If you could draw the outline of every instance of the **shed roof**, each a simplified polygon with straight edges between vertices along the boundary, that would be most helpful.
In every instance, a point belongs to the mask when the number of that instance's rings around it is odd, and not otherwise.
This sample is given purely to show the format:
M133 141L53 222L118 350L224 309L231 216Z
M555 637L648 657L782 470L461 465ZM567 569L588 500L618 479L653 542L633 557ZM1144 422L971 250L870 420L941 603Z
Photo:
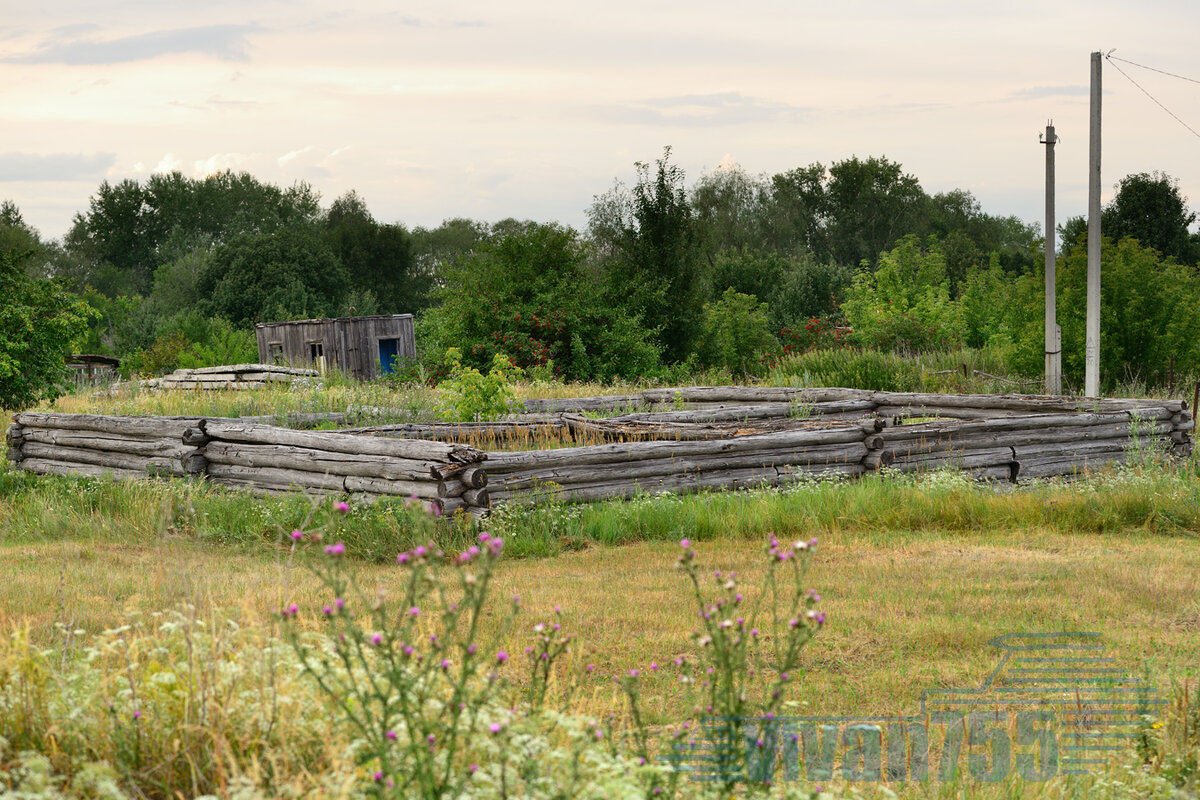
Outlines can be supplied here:
M412 318L413 314L391 314L389 315L375 315L348 317L332 318L325 318L298 320L263 323L256 323L255 327L258 328L288 325L295 325L336 322L344 322L368 320L393 319L404 318Z

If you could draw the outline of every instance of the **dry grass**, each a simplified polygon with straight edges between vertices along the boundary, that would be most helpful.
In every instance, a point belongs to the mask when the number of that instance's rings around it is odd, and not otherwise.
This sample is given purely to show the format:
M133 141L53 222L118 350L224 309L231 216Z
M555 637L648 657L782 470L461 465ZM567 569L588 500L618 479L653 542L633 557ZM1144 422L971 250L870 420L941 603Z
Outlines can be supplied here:
M890 713L914 710L924 688L977 685L992 668L996 655L986 642L1003 633L1027 631L1099 631L1123 667L1138 673L1146 666L1159 680L1194 674L1200 649L1200 542L1190 538L1148 536L1137 532L1081 537L1033 530L1020 537L982 532L966 535L928 530L889 539L843 531L827 536L814 559L810 582L822 593L830 622L806 652L806 670L796 698L806 710L832 714ZM291 600L312 609L320 599L316 583L304 567L269 553L226 552L178 538L146 544L69 541L0 546L0 625L7 629L30 626L35 637L50 637L55 621L94 631L116 626L131 614L195 604L204 613L230 613L249 623L272 625L273 612ZM695 611L681 576L672 569L678 547L661 542L596 548L547 560L509 560L500 571L497 596L521 595L530 625L561 603L565 613L564 627L578 638L576 661L596 664L598 676L611 676L686 652ZM745 584L761 575L762 550L758 542L728 539L697 545L699 559L717 569L737 571ZM663 676L648 683L648 709L657 719L670 719L676 699L674 682ZM606 679L595 678L590 714L622 710ZM386 586L396 568L361 564L355 568L364 583ZM523 646L522 633L510 643L515 652Z

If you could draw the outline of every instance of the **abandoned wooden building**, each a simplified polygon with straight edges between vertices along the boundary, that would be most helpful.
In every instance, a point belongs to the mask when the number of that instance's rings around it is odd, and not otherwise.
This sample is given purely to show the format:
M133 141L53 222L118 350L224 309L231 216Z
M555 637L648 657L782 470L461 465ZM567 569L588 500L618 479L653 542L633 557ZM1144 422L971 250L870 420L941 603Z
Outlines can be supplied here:
M256 324L256 332L259 358L262 363L301 366L311 365L323 372L328 368L335 368L362 380L370 380L392 372L397 360L415 357L416 351L412 314L401 314L323 319L315 319Z

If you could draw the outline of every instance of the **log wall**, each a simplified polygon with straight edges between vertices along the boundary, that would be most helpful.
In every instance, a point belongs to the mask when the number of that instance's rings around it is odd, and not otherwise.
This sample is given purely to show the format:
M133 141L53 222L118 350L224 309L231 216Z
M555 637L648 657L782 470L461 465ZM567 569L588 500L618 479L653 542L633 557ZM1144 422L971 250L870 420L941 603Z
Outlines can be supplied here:
M1127 461L1143 450L1183 455L1191 452L1194 421L1185 401L1121 399L1096 401L1022 395L924 395L833 389L696 387L649 391L633 396L533 403L542 414L496 423L410 424L341 431L302 431L249 420L179 417L125 417L27 412L16 414L7 434L8 462L21 469L48 474L111 475L118 478L190 477L261 492L303 491L320 494L415 497L446 512L482 513L494 503L520 500L581 502L659 492L677 493L785 484L813 475L851 476L887 468L906 473L955 467L979 478L1006 481L1073 474ZM492 437L550 431L591 441L608 439L612 443L551 450L483 452L454 440L484 430ZM607 402L623 410L671 407L656 414L641 409L599 420L576 412L602 410Z

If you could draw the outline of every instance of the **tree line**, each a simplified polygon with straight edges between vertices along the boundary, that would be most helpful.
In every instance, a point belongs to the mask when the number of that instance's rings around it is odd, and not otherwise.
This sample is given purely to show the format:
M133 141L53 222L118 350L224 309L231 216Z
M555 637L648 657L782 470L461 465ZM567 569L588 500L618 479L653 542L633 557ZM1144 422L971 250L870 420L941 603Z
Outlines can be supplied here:
M855 346L906 351L965 346L1003 348L1014 370L1039 370L1041 231L1015 217L988 215L968 190L929 193L900 164L878 157L809 165L772 175L753 176L738 167L716 169L691 183L666 148L657 160L636 163L631 185L619 181L593 199L583 232L556 224L508 219L491 223L455 217L432 229L378 221L353 190L325 206L306 183L282 188L230 170L200 179L172 173L100 185L61 241L42 239L10 201L0 205L0 245L8 272L73 302L68 338L77 351L117 355L138 373L255 359L254 322L379 313L417 313L419 346L433 372L446 348L457 347L467 364L485 368L497 353L535 374L574 380L650 377L716 367L741 376L759 373L803 331L828 334L805 346ZM1159 173L1124 177L1104 214L1104 230L1122 244L1105 248L1108 367L1156 381L1158 359L1151 351L1167 342L1183 370L1200 366L1184 309L1200 298L1195 283L1200 237L1189 230L1195 218L1171 177ZM1070 304L1076 239L1086 224L1076 217L1062 226L1064 345L1072 334Z

